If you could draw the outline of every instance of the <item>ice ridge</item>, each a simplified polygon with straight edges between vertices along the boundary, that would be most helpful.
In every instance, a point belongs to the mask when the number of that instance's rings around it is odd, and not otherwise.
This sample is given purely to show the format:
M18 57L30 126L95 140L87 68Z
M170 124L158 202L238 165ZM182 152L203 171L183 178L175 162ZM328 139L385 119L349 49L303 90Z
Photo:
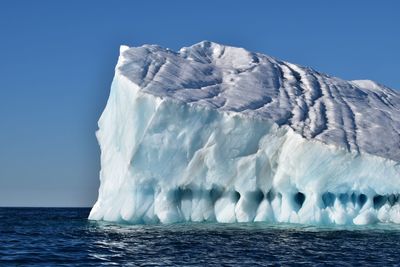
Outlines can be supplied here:
M347 81L320 73L311 69L275 59L262 54L249 52L241 48L231 47L205 41L176 52L153 45L148 45L128 49L122 53L122 63L119 69L121 74L140 87L141 91L158 96L167 96L188 103L195 103L223 111L232 111L272 120L279 125L288 125L296 132L308 139L313 139L355 151L360 151L400 161L400 118L399 114L400 102L400 93L371 81Z

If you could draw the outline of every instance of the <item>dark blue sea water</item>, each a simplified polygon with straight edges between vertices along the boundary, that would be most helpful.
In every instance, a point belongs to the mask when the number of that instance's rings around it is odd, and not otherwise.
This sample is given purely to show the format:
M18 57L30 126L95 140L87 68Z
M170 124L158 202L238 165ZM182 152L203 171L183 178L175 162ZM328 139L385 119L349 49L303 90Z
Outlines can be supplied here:
M356 265L385 266L398 265L400 261L400 228L393 226L358 227L348 228L320 228L295 225L239 224L186 224L139 226L118 225L109 223L87 221L89 209L25 208L0 208L0 265L5 266L70 266L100 266L104 265L145 266L243 266L296 265L344 266Z

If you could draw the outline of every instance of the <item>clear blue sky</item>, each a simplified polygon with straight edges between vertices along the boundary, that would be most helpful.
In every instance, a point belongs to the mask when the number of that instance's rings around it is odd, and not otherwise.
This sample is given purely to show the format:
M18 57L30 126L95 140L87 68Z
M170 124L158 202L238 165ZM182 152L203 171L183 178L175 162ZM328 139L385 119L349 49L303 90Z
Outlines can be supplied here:
M1 0L0 5L0 184L0 206L91 206L97 197L99 164L99 150L94 134L97 128L97 121L106 103L120 44L134 46L151 43L175 49L205 40L240 46L298 64L309 66L320 71L347 79L372 79L394 88L400 88L400 1L216 1L39 1Z

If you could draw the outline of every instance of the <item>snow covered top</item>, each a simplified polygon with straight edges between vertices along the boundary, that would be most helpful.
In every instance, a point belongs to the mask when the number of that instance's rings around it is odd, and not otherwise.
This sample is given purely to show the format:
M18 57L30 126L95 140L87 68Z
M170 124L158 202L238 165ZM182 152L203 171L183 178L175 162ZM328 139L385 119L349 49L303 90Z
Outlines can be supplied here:
M139 47L121 47L121 53L117 68L117 75L123 75L139 87L142 92L162 97L168 97L186 102L205 106L222 111L230 111L271 120L280 125L287 125L307 139L314 139L330 145L336 145L355 152L364 152L400 162L400 93L369 80L348 81L326 75L309 68L282 61L263 54L250 52L242 48L226 46L210 42L204 41L189 47L185 47L176 52L154 45L146 45Z

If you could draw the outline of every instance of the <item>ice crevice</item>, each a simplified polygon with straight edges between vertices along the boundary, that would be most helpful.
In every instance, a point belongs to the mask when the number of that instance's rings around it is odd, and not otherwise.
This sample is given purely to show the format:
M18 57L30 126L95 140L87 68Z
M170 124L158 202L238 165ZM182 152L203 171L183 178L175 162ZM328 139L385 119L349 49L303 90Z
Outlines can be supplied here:
M199 222L210 221L225 223L250 222L325 224L342 224L400 223L400 186L399 143L400 120L393 111L400 109L400 98L397 93L374 83L359 81L348 82L321 74L312 70L241 49L204 42L175 52L155 46L122 49L106 107L98 122L99 128L97 135L101 150L101 164L99 197L90 214L89 219L131 223L169 223L189 221ZM384 95L384 101L376 99L377 90ZM385 144L378 137L389 139ZM364 120L364 113L371 119ZM383 112L375 113L377 107Z

